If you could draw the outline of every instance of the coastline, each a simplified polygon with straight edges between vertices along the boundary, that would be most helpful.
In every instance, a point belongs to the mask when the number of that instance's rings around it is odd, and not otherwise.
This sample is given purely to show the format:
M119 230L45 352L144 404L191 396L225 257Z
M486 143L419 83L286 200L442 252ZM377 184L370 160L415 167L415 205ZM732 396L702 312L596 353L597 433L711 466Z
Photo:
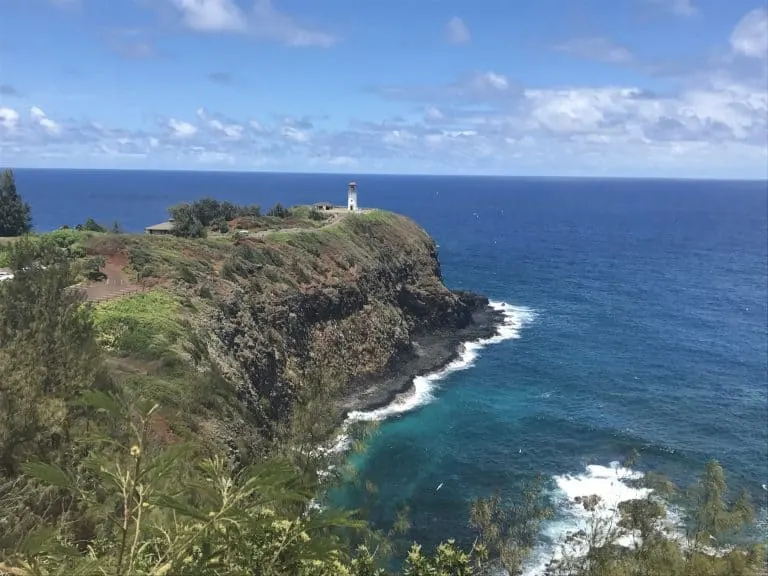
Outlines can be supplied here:
M393 359L385 370L379 374L351 384L338 403L343 420L352 412L367 412L382 408L390 404L400 396L414 390L414 380L441 371L460 357L464 345L497 336L500 328L504 325L505 317L503 310L494 307L486 300L483 306L472 312L472 321L464 328L445 328L417 333L412 339L410 348Z

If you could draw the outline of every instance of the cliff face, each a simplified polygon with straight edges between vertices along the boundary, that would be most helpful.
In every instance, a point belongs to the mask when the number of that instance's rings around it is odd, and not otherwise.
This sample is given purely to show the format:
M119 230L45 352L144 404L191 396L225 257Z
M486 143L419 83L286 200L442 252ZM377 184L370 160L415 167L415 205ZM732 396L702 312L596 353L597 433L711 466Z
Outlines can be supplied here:
M215 336L212 347L229 380L235 383L239 396L258 417L266 431L290 413L292 400L308 382L318 382L333 395L354 394L416 354L414 342L423 336L451 338L473 325L473 315L487 306L487 299L470 294L450 292L442 283L435 242L412 221L397 215L378 212L352 216L322 231L275 235L261 242L243 241L236 247L237 261L224 262L224 270L240 270L240 274L230 274L212 329Z

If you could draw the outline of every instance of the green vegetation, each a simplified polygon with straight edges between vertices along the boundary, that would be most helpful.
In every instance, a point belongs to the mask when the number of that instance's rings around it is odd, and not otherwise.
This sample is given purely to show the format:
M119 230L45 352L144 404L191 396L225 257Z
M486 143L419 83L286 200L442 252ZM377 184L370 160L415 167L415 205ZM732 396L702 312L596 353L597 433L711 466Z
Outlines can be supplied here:
M157 289L149 292L139 293L114 300L101 303L95 306L93 316L99 342L105 349L125 355L131 355L143 358L159 358L169 354L178 342L184 330L178 314L180 306L179 301L165 290Z
M95 232L106 233L107 229L103 226L99 224L92 218L88 218L84 224L75 226L77 230L82 230L86 231ZM113 229L120 227L115 224L113 227Z
M260 209L259 205L239 206L227 201L219 201L212 198L204 198L193 202L180 204L169 208L169 215L174 223L174 233L179 236L194 237L203 237L207 229L213 226L217 231L225 233L228 229L227 223L237 218L249 217L256 218L260 217Z
M312 208L304 206L289 208L277 203L263 216L259 205L241 206L225 201L220 201L210 198L204 198L190 203L183 203L169 208L169 215L174 223L174 234L181 237L201 238L212 232L226 235L231 229L242 230L266 230L287 227L316 227L326 220L327 216Z
M267 216L278 218L287 218L291 216L291 210L282 206L280 203L278 203L268 211Z
M345 512L313 505L345 473L339 456L316 450L333 432L341 417L335 397L354 370L380 366L377 348L404 335L402 312L371 300L353 319L305 328L296 315L303 308L326 313L359 297L357 281L372 282L390 270L416 274L431 266L434 247L411 221L380 210L350 215L323 229L271 233L265 236L192 238L108 233L86 222L81 228L24 236L0 247L0 259L14 271L14 279L0 283L0 519L0 576L96 575L135 576L383 576L391 573L392 558L400 559L402 576L486 576L504 570L518 575L550 510L539 481L528 488L516 503L495 495L468 505L468 521L476 536L472 542L447 542L428 552L410 541L405 509L390 532L376 532L364 521L365 511ZM599 576L759 576L764 565L763 548L734 546L715 554L711 546L733 542L753 517L747 497L730 498L722 468L712 461L693 490L680 492L648 474L656 490L646 499L624 503L613 519L597 517L583 539L587 553L552 564L552 575ZM91 305L73 285L83 277L97 277L107 260L122 263L126 277L145 284L143 291ZM691 511L688 534L672 541L665 530L662 494ZM220 228L236 208L201 200L191 212L193 221ZM327 358L323 346L344 349L347 341L368 333L384 335L351 357ZM291 221L316 222L310 208L298 208L289 217L250 215L266 227L285 228ZM291 335L308 360L288 347L278 328ZM418 285L436 281L433 271L426 270ZM616 544L628 535L636 543L631 549ZM315 339L301 340L308 329L316 330ZM336 465L330 476L317 473Z
M31 230L31 214L29 205L23 201L16 188L15 179L12 170L4 170L0 176L0 237L12 237L19 236L28 232Z

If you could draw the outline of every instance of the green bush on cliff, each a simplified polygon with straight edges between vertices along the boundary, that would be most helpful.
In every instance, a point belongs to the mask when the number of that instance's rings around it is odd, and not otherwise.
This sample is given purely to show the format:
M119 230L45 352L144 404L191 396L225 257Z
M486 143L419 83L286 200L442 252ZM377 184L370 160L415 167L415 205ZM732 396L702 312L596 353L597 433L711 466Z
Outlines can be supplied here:
M149 292L139 293L98 304L94 310L94 320L98 333L99 342L107 349L123 354L130 354L145 358L158 358L167 355L183 334L183 327L179 320L180 302L165 290L157 289Z

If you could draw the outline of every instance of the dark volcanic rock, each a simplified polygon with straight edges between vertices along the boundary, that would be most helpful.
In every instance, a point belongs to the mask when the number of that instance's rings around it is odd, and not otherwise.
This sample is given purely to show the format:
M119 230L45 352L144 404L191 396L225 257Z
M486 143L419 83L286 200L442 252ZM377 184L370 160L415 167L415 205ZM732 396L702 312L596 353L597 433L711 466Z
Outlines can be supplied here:
M267 432L276 424L289 415L296 392L308 381L320 381L341 403L342 410L369 408L387 403L398 393L408 388L415 375L431 372L455 358L461 343L493 335L502 315L488 307L488 299L469 292L451 292L442 283L435 244L424 231L407 218L391 215L370 220L352 219L337 228L335 234L295 235L295 245L289 242L264 248L273 264L238 283L220 307L212 327L216 338L212 345L228 380L234 382L239 396Z

